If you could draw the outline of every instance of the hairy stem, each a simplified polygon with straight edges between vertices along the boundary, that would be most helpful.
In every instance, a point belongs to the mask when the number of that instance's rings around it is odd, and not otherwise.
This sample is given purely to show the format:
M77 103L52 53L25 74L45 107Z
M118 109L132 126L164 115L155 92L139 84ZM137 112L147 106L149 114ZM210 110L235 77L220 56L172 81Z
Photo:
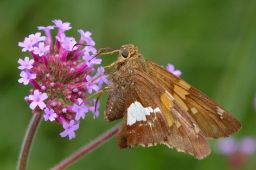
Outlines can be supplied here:
M17 168L19 170L26 170L27 164L28 159L34 137L39 126L41 119L41 114L39 113L34 113L31 119L25 135L23 141L22 147L20 153Z
M51 168L51 170L61 170L66 168L71 165L77 161L82 157L90 152L94 150L100 146L105 143L113 136L118 132L120 125L117 125L115 126L101 135L97 138L92 141L88 144L84 146L74 153Z

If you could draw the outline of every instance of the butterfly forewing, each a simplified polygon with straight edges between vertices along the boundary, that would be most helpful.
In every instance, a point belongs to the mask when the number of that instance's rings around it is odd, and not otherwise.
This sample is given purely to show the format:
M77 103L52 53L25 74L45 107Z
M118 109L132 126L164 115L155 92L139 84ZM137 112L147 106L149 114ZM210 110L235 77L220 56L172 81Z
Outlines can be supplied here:
M220 106L215 102L211 100L205 95L201 92L187 83L183 80L173 75L166 70L162 67L152 62L148 62L148 66L152 70L150 73L157 77L158 80L167 88L172 90L172 94L175 99L186 112L192 116L197 123L199 127L203 132L206 137L211 137L215 138L228 136L233 133L239 130L241 126L239 122Z

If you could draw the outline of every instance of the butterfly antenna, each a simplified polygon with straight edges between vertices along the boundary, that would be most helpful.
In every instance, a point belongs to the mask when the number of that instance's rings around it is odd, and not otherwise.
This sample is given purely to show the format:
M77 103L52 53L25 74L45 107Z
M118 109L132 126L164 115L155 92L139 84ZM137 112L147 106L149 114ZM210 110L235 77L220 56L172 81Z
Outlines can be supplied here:
M76 46L81 46L86 47L87 46L91 46L93 45L88 45L84 43L77 43L73 45L72 49L73 51Z
M119 53L120 50L119 49L115 49L107 47L108 48L101 48L99 49L97 54L92 57L88 62L89 62L95 58L96 57L100 56L113 55L115 53Z

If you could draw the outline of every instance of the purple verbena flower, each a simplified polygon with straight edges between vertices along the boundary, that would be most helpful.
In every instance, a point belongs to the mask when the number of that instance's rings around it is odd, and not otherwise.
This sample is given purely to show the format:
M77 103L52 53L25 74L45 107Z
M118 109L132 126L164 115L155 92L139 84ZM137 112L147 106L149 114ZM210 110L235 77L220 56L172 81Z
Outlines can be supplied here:
M21 70L30 70L33 66L34 61L32 58L30 61L29 57L25 57L24 60L20 59L19 58L18 62L20 65L18 68Z
M25 84L23 85L28 85L30 81L36 78L36 74L32 73L28 71L22 71L20 74L21 78L17 81L20 83Z
M239 140L237 140L233 138L229 137L231 138L226 138L219 141L218 146L218 152L224 155L228 158L228 162L232 170L233 169L243 169L243 166L246 165L250 155L254 154L256 151L256 142L254 138L249 137L245 137Z
M99 68L98 66L96 77L99 77L96 79L96 83L97 82L99 87L101 88L103 84L105 84L109 85L110 84L108 78L107 77L109 76L105 75L105 71L104 67L100 66Z
M70 141L71 139L75 138L76 134L75 136L75 132L79 127L79 123L74 121L75 120L71 120L69 123L65 122L63 122L63 125L64 131L60 133L60 136L64 138L64 137L68 136Z
M42 111L46 106L46 105L44 101L45 100L48 98L48 95L45 93L40 92L39 90L35 90L33 94L29 95L28 99L31 101L30 106L30 107L32 110L36 108L38 106Z
M88 56L84 55L83 58L85 62L88 66L94 65L98 65L101 64L102 60L103 59L92 57L94 56L86 55Z
M42 33L38 32L37 33L29 35L29 36L25 38L23 42L19 42L19 44L18 45L23 48L22 50L23 52L30 51L30 52L33 51L33 46L37 44L38 42L43 41L45 40L45 36L41 36L41 34Z
M227 155L235 153L237 150L237 143L235 139L231 138L227 138L225 139L221 139L218 144L218 148L220 153L224 155Z
M57 118L57 114L55 113L53 109L45 108L44 111L44 115L43 116L45 121L49 121L47 120L52 121L53 121Z
M175 69L174 65L172 64L168 64L166 68L169 72L178 77L180 77L182 73L180 70Z
M66 36L65 31L71 29L70 23L59 20L53 20L54 26L39 26L38 29L44 32L45 36L42 36L40 31L25 38L23 42L19 42L19 46L22 47L23 52L29 51L33 59L27 57L18 60L19 65L18 67L21 71L20 76L22 77L17 81L25 85L30 83L34 89L30 91L30 95L25 98L33 112L43 111L42 112L45 121L53 121L55 120L62 125L65 130L61 134L62 138L68 136L70 140L75 137L75 131L78 129L81 118L85 118L87 112L91 111L96 113L98 118L99 113L89 109L95 105L95 100L88 100L88 94L99 91L103 84L108 82L104 73L104 67L97 69L96 65L101 63L101 59L95 57L97 53L94 40L91 37L91 32L79 30L80 36L79 45L73 37ZM51 30L56 29L57 27L57 36L51 36ZM99 107L97 103L97 108Z
M24 60L19 59L18 63L20 64L19 69L21 70L19 82L25 85L30 84L33 86L33 90L30 91L30 95L25 99L28 103L33 112L42 111L45 120L53 121L55 120L64 127L65 131L61 133L62 137L68 136L70 139L76 136L74 131L78 129L81 118L85 118L87 112L92 111L91 107L96 104L92 99L88 100L88 95L94 92L98 92L103 85L108 83L107 77L104 73L104 67L97 68L96 66L101 63L101 59L96 57L97 52L94 41L91 37L91 33L87 31L79 30L80 36L79 43L72 37L66 35L65 31L71 29L70 23L59 20L53 20L54 26L41 26L37 28L44 32L45 36L42 36L40 32L30 35L21 42L19 44L23 52L28 51L34 59L27 58L26 56ZM57 35L52 35L51 32L53 29L57 29Z
M87 65L101 64L102 60L98 58L95 57L96 53L97 55L97 50L92 46L87 46L86 45L84 54L83 58Z
M230 138L221 139L218 144L218 149L221 154L226 155L231 155L237 153L242 153L246 155L250 155L256 152L256 140L253 138L249 137L245 137L240 140L236 140L236 139L230 137Z
M88 81L86 85L88 92L90 95L94 90L94 92L98 92L100 89L100 87L95 83L97 83L97 79L95 79L92 77L88 75L86 78L87 82Z
M254 139L250 137L246 137L242 139L240 145L240 152L241 152L247 155L250 155L256 152L256 143L255 139Z
M82 117L84 120L86 113L87 113L89 109L88 106L86 106L83 102L83 100L79 98L78 101L78 103L73 105L72 110L73 111L76 113L75 118L76 121L79 121Z
M86 32L80 29L80 30L77 31L80 33L81 37L79 43L86 43L86 45L91 46L95 46L95 42L91 37L92 32L91 34L91 32L87 31Z
M52 41L51 32L50 32L53 28L54 30L54 26L40 26L39 25L38 30L40 30L44 31L45 35L46 35L45 44L51 46L52 45Z
M45 31L54 29L54 26L38 26L38 30L42 30Z
M76 42L77 43L73 37L65 37L64 41L62 42L62 46L65 50L70 51L75 50L73 49L77 49L75 46Z
M36 45L33 50L33 53L40 56L40 57L44 55L48 52L49 52L50 47L49 46L45 46L45 43L44 42L40 42L37 47Z
M70 30L72 27L71 28L70 23L66 22L62 22L61 20L53 20L53 22L58 29L64 32L65 31Z

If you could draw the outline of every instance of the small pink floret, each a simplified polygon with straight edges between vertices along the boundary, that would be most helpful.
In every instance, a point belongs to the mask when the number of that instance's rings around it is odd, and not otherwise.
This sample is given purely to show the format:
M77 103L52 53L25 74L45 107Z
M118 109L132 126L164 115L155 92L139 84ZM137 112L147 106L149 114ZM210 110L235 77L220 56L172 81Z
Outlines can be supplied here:
M33 111L37 106L42 110L46 107L46 103L45 105L44 100L48 98L47 94L45 93L40 92L39 90L35 90L33 94L31 95L29 95L29 100L31 101L30 106L30 107Z

